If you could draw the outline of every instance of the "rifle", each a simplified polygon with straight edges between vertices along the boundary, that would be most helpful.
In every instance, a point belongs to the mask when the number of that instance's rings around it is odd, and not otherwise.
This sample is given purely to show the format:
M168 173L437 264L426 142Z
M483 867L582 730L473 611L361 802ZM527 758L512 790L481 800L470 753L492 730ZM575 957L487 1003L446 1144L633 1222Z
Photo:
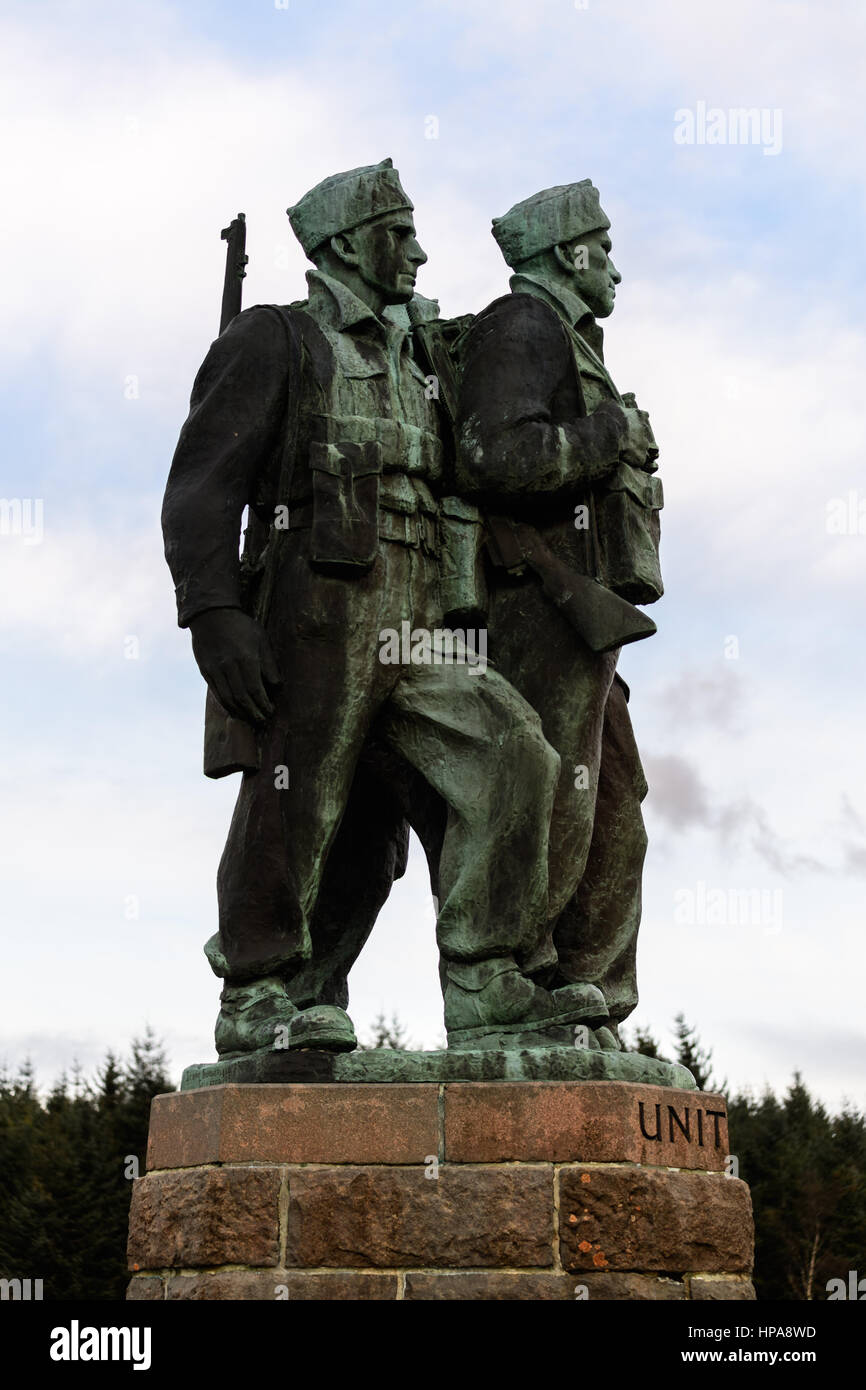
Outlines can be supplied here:
M221 238L227 242L226 263L219 332L222 333L228 325L241 311L242 297L242 282L246 275L246 268L249 258L245 253L246 230L245 213L239 213L229 226L221 230Z
M204 774L212 778L219 778L235 772L256 772L261 768L260 732L251 725L230 715L208 688L206 701L204 745ZM243 607L265 628L267 624L285 530L267 522L250 507L240 563ZM242 283L248 258L244 252L246 231L244 214L240 214L220 235L228 242L221 322L222 332L241 309ZM290 330L285 313L278 306L262 305L262 311L277 314L287 335L287 396L290 403L299 399L301 364L300 340ZM290 409L284 434L277 492L277 499L287 499L295 454L298 411Z
M204 771L206 776L217 778L239 771L256 771L260 765L257 736L251 726L230 716L208 687L206 698L204 748ZM219 332L223 333L233 319L241 312L243 284L249 259L245 252L246 229L245 214L240 212L229 226L221 230L221 239L227 241L226 260Z

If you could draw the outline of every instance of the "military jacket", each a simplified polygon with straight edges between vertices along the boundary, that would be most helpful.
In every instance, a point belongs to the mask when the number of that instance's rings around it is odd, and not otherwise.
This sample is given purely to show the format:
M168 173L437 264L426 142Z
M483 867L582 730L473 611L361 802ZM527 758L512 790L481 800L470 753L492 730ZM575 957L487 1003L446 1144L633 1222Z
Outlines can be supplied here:
M457 479L460 492L483 505L491 520L494 558L513 568L526 548L518 535L509 555L509 533L496 519L521 518L523 538L530 537L534 569L541 563L550 575L557 571L557 591L567 588L567 572L596 579L631 602L651 602L662 593L657 553L661 487L656 478L619 461L625 433L620 415L605 406L623 401L602 361L601 333L576 295L571 306L563 305L540 281L528 276L513 277L513 293L494 302L477 319L462 344Z
M436 401L404 330L379 318L342 283L315 270L308 274L310 297L306 303L287 307L257 306L237 316L212 346L194 382L190 410L173 459L162 512L167 557L175 582L180 626L211 607L249 606L237 544L245 506L263 538L274 526L311 528L311 559L323 567L350 574L374 563L380 534L411 545L432 541L434 534L423 518L434 516L443 473L443 439Z

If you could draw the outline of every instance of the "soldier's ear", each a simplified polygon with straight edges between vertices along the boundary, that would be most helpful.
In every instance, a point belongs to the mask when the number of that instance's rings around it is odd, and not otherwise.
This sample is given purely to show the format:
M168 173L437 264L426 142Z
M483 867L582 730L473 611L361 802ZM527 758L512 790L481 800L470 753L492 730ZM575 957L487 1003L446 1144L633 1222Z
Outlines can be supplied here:
M577 268L575 260L573 244L569 243L561 243L556 245L552 248L554 257L559 268L571 275L575 274Z
M344 263L350 265L357 265L359 259L349 235L345 233L339 233L330 238L330 247L334 254Z

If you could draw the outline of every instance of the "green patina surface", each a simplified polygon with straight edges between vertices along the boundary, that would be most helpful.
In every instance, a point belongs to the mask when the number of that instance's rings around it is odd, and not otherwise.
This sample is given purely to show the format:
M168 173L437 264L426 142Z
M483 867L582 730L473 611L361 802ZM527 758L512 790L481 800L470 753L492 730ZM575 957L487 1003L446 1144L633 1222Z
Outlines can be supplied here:
M635 1053L597 1050L562 1046L519 1050L447 1051L412 1052L387 1049L339 1053L316 1050L290 1052L272 1048L212 1064L190 1065L183 1074L181 1090L235 1083L323 1082L328 1083L433 1083L467 1081L622 1081L695 1089L695 1080L686 1068Z

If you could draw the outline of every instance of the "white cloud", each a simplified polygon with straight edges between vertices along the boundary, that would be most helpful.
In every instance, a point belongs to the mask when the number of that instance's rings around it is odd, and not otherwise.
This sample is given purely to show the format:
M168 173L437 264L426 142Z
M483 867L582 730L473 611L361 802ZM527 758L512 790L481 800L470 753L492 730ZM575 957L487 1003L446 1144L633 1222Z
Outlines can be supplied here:
M143 526L132 508L118 516L88 521L53 515L50 503L46 508L42 543L30 545L20 536L0 537L0 587L5 597L0 639L8 646L14 641L18 651L43 644L73 660L92 662L100 651L109 659L144 660L167 636L173 606L171 581L163 559L158 519L159 500L150 498L151 520ZM138 637L140 650L123 652L126 637Z

